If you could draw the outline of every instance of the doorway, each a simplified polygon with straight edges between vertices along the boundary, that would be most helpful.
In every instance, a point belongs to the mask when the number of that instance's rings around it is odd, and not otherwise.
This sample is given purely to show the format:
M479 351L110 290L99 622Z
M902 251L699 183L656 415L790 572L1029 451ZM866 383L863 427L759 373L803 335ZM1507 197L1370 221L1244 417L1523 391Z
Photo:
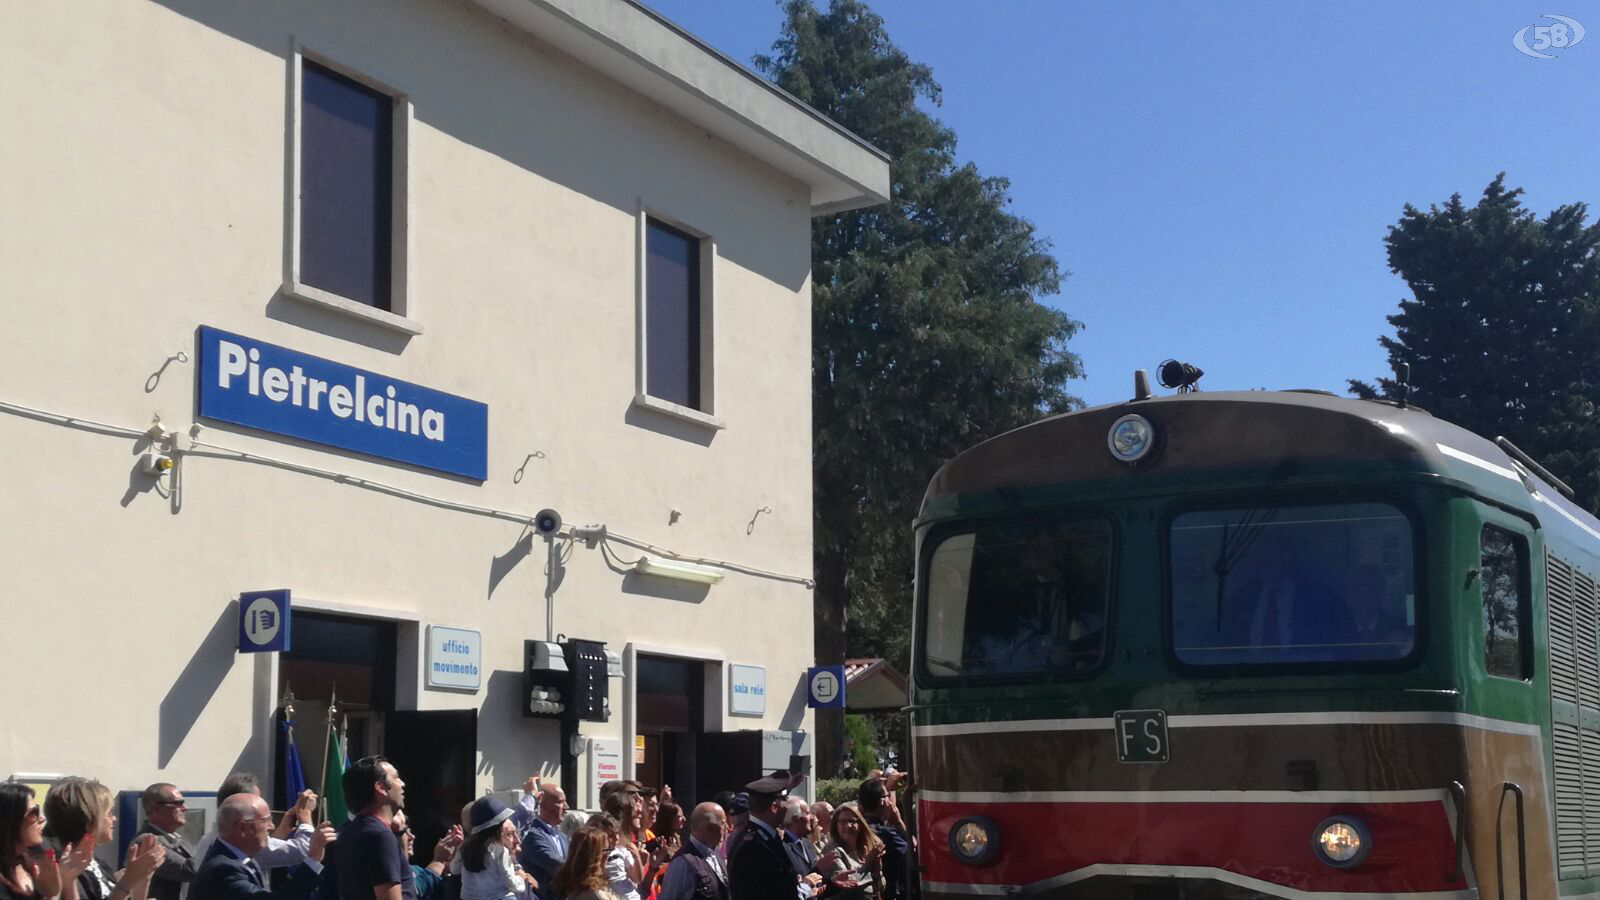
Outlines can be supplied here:
M704 732L704 684L706 664L700 661L640 654L637 659L636 708L637 733L634 737L635 777L647 785L659 788L665 784L672 785L676 801L689 809L697 798L696 759L699 738Z

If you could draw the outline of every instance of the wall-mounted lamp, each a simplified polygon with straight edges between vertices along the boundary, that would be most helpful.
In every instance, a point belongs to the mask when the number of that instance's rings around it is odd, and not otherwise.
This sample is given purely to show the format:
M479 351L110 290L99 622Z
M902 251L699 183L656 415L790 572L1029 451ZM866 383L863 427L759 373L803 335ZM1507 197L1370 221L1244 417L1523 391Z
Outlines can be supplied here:
M667 579L706 584L717 584L726 576L726 571L720 568L647 555L641 556L633 566L635 573Z

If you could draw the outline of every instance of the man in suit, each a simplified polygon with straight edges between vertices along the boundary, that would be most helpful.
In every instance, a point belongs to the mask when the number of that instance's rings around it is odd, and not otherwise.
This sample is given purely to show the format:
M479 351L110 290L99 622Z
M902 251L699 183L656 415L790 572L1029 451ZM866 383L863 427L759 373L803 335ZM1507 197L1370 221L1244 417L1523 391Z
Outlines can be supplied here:
M553 897L549 887L554 875L566 858L569 846L569 838L558 829L568 807L566 795L558 785L544 783L540 777L530 777L524 786L524 792L513 820L517 825L522 845L518 860L522 867L539 883L534 893L542 900Z
M186 823L186 802L178 788L171 783L155 783L147 787L141 795L141 804L146 820L138 835L151 834L166 850L165 859L153 875L148 892L151 900L183 900L188 886L198 872L199 862L192 846L178 833Z
M815 882L803 881L797 874L779 831L787 795L803 778L781 770L747 785L749 820L742 831L731 839L728 850L730 887L733 900L804 900L812 896L814 884L820 883L820 876L815 876Z
M266 846L273 826L269 807L258 795L243 793L229 797L219 808L217 818L217 837L202 862L188 892L188 900L269 900L273 894L266 884L265 874L253 858ZM307 897L315 887L316 876L302 863L291 871L291 882L297 897ZM313 852L320 856L323 848L314 846Z
M803 879L814 873L819 859L819 853L810 841L811 831L815 821L808 806L802 798L790 796L784 801L783 830L781 836L797 874Z

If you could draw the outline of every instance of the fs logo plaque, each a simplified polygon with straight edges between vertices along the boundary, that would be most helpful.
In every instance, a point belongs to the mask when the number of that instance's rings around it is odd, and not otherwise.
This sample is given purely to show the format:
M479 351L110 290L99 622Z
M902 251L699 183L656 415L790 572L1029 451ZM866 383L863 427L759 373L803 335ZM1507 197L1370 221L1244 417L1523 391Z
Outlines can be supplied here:
M1163 763L1169 760L1169 746L1167 724L1164 711L1157 709L1116 711L1113 716L1114 734L1119 761L1123 763Z

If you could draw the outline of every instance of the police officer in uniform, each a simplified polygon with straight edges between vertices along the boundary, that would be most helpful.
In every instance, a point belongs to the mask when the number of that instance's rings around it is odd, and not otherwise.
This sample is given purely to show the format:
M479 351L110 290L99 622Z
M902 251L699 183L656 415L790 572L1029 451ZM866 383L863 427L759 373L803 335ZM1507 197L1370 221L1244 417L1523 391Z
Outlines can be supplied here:
M749 822L730 839L728 850L729 878L732 900L803 900L812 896L815 883L802 880L797 874L779 832L783 813L783 803L789 792L804 779L781 770L745 786L749 796ZM821 878L813 876L819 884Z

